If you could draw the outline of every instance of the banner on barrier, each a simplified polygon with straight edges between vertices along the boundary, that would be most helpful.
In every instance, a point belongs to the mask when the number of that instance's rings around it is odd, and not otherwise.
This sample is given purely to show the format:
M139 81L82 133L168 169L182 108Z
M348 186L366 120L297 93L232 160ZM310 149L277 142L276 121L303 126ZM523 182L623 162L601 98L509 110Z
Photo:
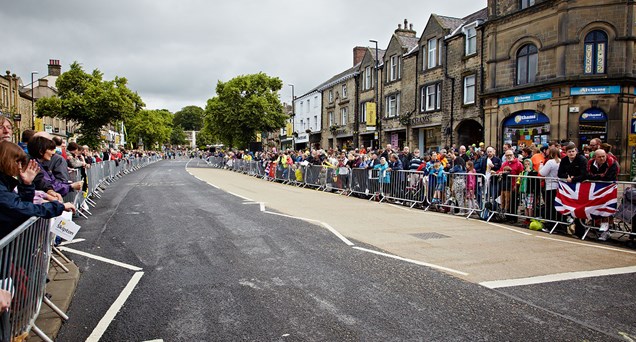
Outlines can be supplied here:
M81 227L72 221L72 212L63 212L61 215L51 220L51 232L59 236L63 239L69 241L73 239L80 229Z

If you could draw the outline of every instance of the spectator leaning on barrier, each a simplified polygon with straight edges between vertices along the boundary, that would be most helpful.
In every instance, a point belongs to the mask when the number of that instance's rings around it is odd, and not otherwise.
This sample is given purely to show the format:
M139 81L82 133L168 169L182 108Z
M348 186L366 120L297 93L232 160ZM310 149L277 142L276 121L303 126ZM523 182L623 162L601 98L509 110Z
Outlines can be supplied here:
M35 188L33 184L34 179L39 172L39 167L36 161L32 160L28 162L26 153L17 145L7 141L4 141L0 143L0 238L4 237L30 217L33 216L45 218L50 218L58 216L64 211L74 211L76 207L71 203L61 203L56 201L39 204L34 204L33 201L35 193Z
M617 181L618 169L617 163L614 158L610 158L604 149L597 149L595 153L594 158L589 160L587 166L587 179L594 181L607 181L612 182ZM601 220L600 229L601 235L598 240L605 241L609 236L609 218L604 218Z
M67 183L70 179L66 159L60 155L62 154L54 153L49 160L44 160L40 161L41 165L45 167L47 170L51 171L54 177L61 182ZM43 137L49 140L53 140L50 134L45 132L37 132L30 141L34 138L39 137ZM32 156L31 152L28 154Z
M566 179L567 182L581 182L587 178L587 161L583 155L579 154L575 144L574 143L570 143L565 146L567 158L563 158L559 164L558 175L559 178Z
M35 158L40 167L39 172L33 182L37 190L42 190L52 195L51 190L63 196L70 192L72 190L80 190L82 185L81 181L69 184L68 182L61 181L54 176L52 171L45 165L45 162L50 162L55 154L55 144L53 141L41 136L38 136L33 138L29 141L28 148L32 158Z

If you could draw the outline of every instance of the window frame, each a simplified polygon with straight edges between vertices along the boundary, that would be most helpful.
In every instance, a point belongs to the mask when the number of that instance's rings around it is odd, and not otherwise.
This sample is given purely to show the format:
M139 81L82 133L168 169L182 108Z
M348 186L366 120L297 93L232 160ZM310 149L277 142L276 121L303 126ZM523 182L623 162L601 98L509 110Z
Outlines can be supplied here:
M441 86L442 82L435 82L422 86L421 91L421 104L420 108L422 112L428 112L437 111L441 109ZM430 90L434 91L431 94Z
M530 7L535 5L536 0L520 0L520 9L522 10Z
M475 23L470 25L468 25L464 28L465 38L465 55L468 56L473 55L477 53L477 32ZM474 42L474 51L470 51L470 43L472 39ZM473 31L474 35L470 35L471 31Z
M331 88L328 92L328 99L329 103L333 103L334 99L333 95L333 91Z
M345 125L348 124L348 107L341 107L340 109L341 121L341 125Z
M437 66L437 50L436 52L437 47L438 39L435 37L428 40L427 41L427 50L426 48L427 54L427 69L431 69ZM435 43L434 44L433 48L431 48L433 44L431 43Z
M385 117L388 118L393 118L398 116L399 115L400 107L400 93L398 92L399 93L394 93L386 96L386 106ZM395 101L395 106L392 106L391 102ZM393 113L391 109L395 107L395 112Z
M359 118L359 122L361 123L365 123L366 125L366 117L367 113L366 108L366 104L371 101L366 101L368 102L362 102L360 105Z
M518 85L531 84L536 82L536 77L538 73L538 49L533 43L525 44L518 49L516 55L516 68L515 66L516 75L515 84ZM535 71L533 75L531 75L531 67L533 66ZM521 67L524 66L525 68L523 74ZM526 78L521 79L522 75ZM531 60L534 55L534 61ZM524 65L521 64L525 61Z
M371 66L367 66L365 69L365 90L370 90L372 86L373 82L373 75L371 71Z
M583 73L587 75L603 75L607 74L607 65L608 43L609 39L608 35L605 31L598 29L590 31L585 37L583 53L584 53ZM602 60L602 71L599 71L599 57ZM599 46L602 43L602 51L599 51ZM588 48L590 48L590 55L588 55ZM589 64L590 71L586 70ZM598 52L603 52L601 57ZM599 34L603 39L598 38ZM587 61L589 57L591 60Z
M464 91L463 104L466 105L471 105L475 104L476 100L476 75L474 74L470 74L472 75L468 75L464 76L464 83L463 81ZM472 78L472 91L473 92L469 93L469 86L467 81ZM472 101L467 100L469 96L467 95L472 95Z
M345 83L343 84L342 84L341 88L342 98L347 98L347 84Z
M334 118L333 111L329 111L328 114L329 126L333 126L334 124Z

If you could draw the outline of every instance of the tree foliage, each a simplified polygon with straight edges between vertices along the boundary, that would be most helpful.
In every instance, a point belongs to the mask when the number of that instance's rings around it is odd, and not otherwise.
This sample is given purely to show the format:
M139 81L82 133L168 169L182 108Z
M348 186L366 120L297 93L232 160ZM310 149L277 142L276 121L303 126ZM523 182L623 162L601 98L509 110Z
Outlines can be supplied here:
M128 140L136 144L141 140L146 149L154 149L156 144L165 144L170 142L172 130L172 121L173 115L167 110L164 109L160 110L142 110L127 120Z
M186 135L182 126L174 124L174 119L173 117L173 122L174 128L173 126L170 138L170 143L173 145L185 145L187 144Z
M284 112L277 93L282 87L282 81L276 77L270 77L263 73L255 74L238 76L227 82L218 82L216 88L216 96L208 100L206 108L206 130L229 147L246 147L250 142L255 140L256 132L269 131L283 127L288 117Z
M197 106L186 106L179 111L174 114L173 124L176 126L181 126L184 131L192 131L190 130L199 131L202 129L204 121L204 110Z
M58 96L38 99L36 106L38 115L53 117L74 121L78 123L78 132L81 136L79 140L80 144L87 144L94 147L98 146L101 140L101 129L105 126L134 116L145 106L139 95L127 88L127 78L117 77L111 81L104 80L101 72L96 69L90 74L85 72L79 63L74 62L68 71L61 74L56 82Z

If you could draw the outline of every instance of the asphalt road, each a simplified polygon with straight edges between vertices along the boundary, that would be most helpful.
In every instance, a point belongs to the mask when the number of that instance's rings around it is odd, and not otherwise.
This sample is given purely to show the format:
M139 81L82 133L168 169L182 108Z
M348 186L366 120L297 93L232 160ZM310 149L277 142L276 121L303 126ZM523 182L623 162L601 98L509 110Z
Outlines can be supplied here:
M625 336L636 337L636 321L634 313L636 277L632 274L584 279L492 290L433 269L351 248L325 228L295 219L261 212L259 205L214 188L188 174L185 169L186 160L159 162L126 176L108 188L90 219L77 221L83 227L77 237L87 240L67 247L142 268L138 271L70 253L83 273L68 314L71 318L58 334L58 341L84 341L99 327L104 327L101 341L143 341L161 339L165 341L405 341L584 341L629 340ZM112 321L104 317L132 278L137 276L142 276ZM358 241L352 241L358 246L378 250ZM347 215L336 210L329 215Z

